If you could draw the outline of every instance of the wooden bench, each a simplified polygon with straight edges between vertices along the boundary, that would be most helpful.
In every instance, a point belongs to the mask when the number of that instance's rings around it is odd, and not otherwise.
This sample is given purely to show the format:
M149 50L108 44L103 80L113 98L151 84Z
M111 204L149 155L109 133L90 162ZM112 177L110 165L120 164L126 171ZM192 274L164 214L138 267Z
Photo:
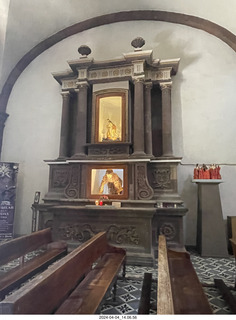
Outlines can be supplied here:
M0 303L0 314L49 314L53 313L62 314L94 314L98 309L106 293L115 282L118 274L123 264L123 277L125 273L125 265L126 253L124 249L114 247L108 244L105 232L100 232L92 238L49 267L49 268L19 289Z
M158 279L157 302L157 314L212 314L212 310L191 262L189 253L185 252L180 252L168 249L167 246L164 234L159 236L158 255Z
M19 258L19 264L16 260L16 266L7 271L2 273L0 277L0 301L4 298L6 294L18 287L24 282L37 273L47 268L52 263L67 253L67 246L66 242L52 242L52 237L50 228L48 228L34 233L7 241L0 244L0 265L4 265ZM25 256L26 255L34 251L38 251L37 255L35 254L32 259L26 261ZM43 249L40 253L39 249Z
M223 280L221 279L214 279L215 286L219 289L224 300L225 300L232 312L232 314L236 314L236 299L235 295L233 295L231 291L232 289L236 290L236 273L235 276L235 280L234 287L230 288L230 286L227 286ZM235 259L235 267L236 265L236 238L231 238L230 241L232 246L233 252ZM235 229L234 231L236 231ZM234 226L235 228L235 225ZM235 233L234 234L235 236Z
M152 277L152 273L144 273L144 277L142 286L141 295L139 303L138 314L149 314L151 305L150 306L151 295Z

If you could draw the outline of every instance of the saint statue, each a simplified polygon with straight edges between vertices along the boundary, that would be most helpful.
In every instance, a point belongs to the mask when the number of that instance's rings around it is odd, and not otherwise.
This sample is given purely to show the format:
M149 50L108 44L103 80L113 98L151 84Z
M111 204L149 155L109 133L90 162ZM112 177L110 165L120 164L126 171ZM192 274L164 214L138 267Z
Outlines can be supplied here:
M115 173L114 173L112 169L107 169L105 174L102 179L99 189L99 192L101 195L104 191L104 186L107 185L108 187L108 194L122 194L123 189L122 185L122 181L120 177Z
M117 140L118 138L117 132L117 128L115 124L109 119L107 119L107 126L106 124L107 130L107 139L110 140Z
M199 167L197 163L196 166L194 169L194 179L199 179Z

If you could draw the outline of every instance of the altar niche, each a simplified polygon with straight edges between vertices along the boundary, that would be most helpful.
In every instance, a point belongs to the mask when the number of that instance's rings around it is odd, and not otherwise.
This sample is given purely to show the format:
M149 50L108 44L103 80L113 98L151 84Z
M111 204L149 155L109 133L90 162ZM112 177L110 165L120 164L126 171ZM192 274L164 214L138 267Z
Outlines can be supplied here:
M115 166L107 165L93 165L88 167L88 175L89 177L87 187L87 195L89 199L98 199L99 197L106 196L107 199L128 199L128 174L126 165L119 165Z
M127 103L127 92L119 92L118 90L114 91L107 90L107 91L98 92L94 93L94 97L93 100L95 104L95 120L94 118L95 126L95 143L107 143L126 142L126 117Z
M68 240L83 241L89 235L106 230L111 242L126 248L128 260L145 264L153 261L153 252L157 246L157 240L160 233L165 234L170 244L183 249L183 217L186 211L177 190L177 167L181 158L173 156L172 140L171 97L172 77L178 72L179 58L166 60L154 59L152 50L141 50L145 42L141 37L130 43L135 49L119 58L107 61L96 61L88 56L92 50L86 46L81 46L78 51L82 56L75 60L67 61L71 70L52 74L61 87L62 109L59 155L57 159L47 161L50 167L49 189L44 198L44 203L37 206L40 214L40 228L52 225L56 238ZM96 202L100 197L104 199L103 206L95 206Z

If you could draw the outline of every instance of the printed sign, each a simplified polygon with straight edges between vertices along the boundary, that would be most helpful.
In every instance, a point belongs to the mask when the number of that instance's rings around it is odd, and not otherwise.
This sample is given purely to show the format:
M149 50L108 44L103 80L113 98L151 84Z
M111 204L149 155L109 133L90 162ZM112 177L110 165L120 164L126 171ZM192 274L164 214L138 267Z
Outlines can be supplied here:
M15 208L16 188L17 176L19 164L15 163L0 162L0 240L4 240L9 239L13 237L13 232L14 218Z

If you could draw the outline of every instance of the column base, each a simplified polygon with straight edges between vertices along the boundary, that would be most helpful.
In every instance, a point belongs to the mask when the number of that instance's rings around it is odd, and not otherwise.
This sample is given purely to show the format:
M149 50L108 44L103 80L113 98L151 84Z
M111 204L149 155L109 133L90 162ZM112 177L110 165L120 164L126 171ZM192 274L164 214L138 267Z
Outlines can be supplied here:
M74 160L78 159L82 159L87 158L87 155L83 153L77 153L73 155L70 159L76 159Z
M174 157L173 153L164 153L164 155L163 153L161 157L164 158L173 158Z
M138 151L133 153L129 156L132 157L139 158L142 157L140 158L145 158L149 157L145 152L141 151Z

